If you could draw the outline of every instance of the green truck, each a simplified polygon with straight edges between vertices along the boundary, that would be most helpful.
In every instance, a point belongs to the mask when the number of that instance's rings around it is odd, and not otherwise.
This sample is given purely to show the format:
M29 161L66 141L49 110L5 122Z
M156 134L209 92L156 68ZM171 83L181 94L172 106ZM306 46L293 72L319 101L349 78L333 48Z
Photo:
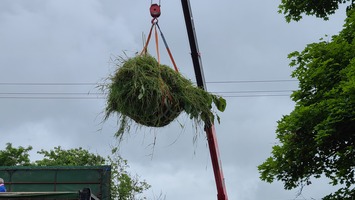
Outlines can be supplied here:
M111 167L106 165L104 166L58 166L44 167L32 166L28 167L22 166L4 167L0 167L0 177L4 179L7 192L0 193L0 199L7 199L16 200L14 199L30 200L34 199L37 200L41 199L46 200L50 199L65 200L110 200Z

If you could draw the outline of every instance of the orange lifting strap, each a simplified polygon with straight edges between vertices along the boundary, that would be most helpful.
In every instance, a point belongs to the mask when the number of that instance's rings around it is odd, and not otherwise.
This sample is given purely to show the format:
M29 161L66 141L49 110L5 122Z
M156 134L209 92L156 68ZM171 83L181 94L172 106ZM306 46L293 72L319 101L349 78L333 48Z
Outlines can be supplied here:
M152 25L149 32L146 43L141 53L141 55L146 54L147 52L148 45L151 38L152 32L154 27L155 34L155 38L157 57L158 62L160 65L160 55L159 51L158 34L157 27L159 31L165 46L172 63L176 72L178 72L179 71L177 67L174 59L168 45L164 36L159 25L158 24L158 18L160 15L161 14L160 9L160 5L156 4L152 4L150 8L150 12L152 17L153 17L152 22L151 20Z

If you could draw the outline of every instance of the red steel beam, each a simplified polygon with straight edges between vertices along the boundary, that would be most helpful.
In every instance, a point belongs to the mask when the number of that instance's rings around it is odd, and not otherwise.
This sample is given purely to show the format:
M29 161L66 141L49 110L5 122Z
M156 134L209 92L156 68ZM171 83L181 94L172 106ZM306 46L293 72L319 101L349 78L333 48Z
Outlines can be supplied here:
M220 158L218 144L215 128L213 124L209 127L206 127L205 129L207 136L208 144L209 146L211 159L214 172L215 180L217 188L217 199L220 200L228 200L224 178L221 161Z
M193 18L190 4L189 0L181 0L182 5L184 14L185 21L191 50L191 54L195 73L197 84L201 89L207 90L205 82L200 53L198 47ZM205 127L205 131L207 136L210 152L211 159L214 173L217 190L217 196L218 200L228 200L222 167L220 158L218 145L215 128L213 123L206 123Z

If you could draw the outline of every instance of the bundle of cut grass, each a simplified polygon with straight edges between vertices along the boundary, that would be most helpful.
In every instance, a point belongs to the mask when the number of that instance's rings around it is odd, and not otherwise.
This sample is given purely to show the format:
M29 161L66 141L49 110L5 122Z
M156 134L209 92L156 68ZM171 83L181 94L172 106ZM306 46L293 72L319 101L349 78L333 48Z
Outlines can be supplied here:
M226 104L225 99L209 93L193 85L193 83L185 78L179 73L174 71L169 66L159 64L152 56L146 55L133 57L127 60L123 60L115 73L111 78L111 82L108 86L108 96L106 110L106 119L113 113L118 113L121 117L121 125L120 129L122 133L127 125L127 117L142 125L152 127L162 127L167 125L177 118L182 111L187 113L191 119L201 120L206 123L210 123L214 121L214 113L211 111L213 102L219 111L224 111Z

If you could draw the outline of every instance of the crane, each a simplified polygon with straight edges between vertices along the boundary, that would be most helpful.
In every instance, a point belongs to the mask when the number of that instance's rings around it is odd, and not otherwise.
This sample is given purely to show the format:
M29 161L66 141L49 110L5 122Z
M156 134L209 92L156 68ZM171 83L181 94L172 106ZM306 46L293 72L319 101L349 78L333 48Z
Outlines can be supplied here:
M187 32L191 51L191 55L193 63L194 69L195 74L198 87L203 88L201 89L207 90L202 65L201 57L198 46L197 40L192 13L190 2L189 0L181 0L182 7L184 15ZM213 168L217 190L217 200L228 200L224 178L219 151L216 133L215 128L212 122L205 125L205 130L207 137L210 153Z
M197 86L205 90L207 90L202 66L201 57L198 46L197 41L194 25L191 8L189 0L181 0L185 21L189 42L191 51L191 55L194 68L195 76L196 76ZM214 123L210 121L205 124L204 129L206 133L214 173L217 190L217 200L228 200L222 167L220 158L218 145ZM169 55L176 71L178 71L175 63L169 48L157 22L159 17L161 13L160 8L160 0L158 4L153 4L153 1L151 1L150 13L153 18L151 27L146 44L142 52L144 52L151 36L152 31L154 26L158 28L160 32ZM158 59L159 61L159 52L157 49Z

